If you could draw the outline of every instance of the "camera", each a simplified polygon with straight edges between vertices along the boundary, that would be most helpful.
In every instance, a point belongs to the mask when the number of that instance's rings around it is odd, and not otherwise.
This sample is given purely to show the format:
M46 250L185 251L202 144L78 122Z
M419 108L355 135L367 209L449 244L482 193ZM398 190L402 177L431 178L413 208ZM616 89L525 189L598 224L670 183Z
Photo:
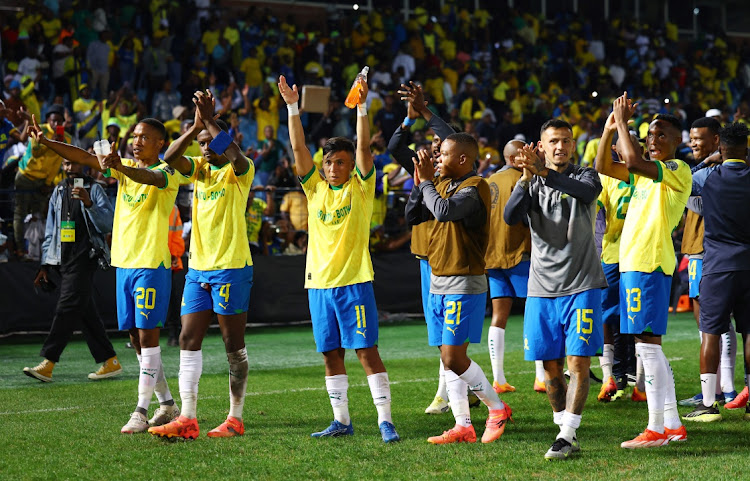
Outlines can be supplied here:
M92 259L96 259L99 269L104 270L108 270L111 266L106 256L105 252L101 249L96 247L92 247L89 252L89 257Z

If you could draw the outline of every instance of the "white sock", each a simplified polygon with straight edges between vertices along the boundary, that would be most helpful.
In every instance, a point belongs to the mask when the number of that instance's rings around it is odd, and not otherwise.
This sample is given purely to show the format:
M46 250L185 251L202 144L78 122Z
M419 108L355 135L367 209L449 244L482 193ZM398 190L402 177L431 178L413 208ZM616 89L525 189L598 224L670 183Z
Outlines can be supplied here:
M490 326L488 332L488 343L490 358L494 381L501 385L505 384L507 381L504 374L504 365L505 329L497 327Z
M562 421L560 428L560 432L556 438L562 438L571 443L572 443L576 433L577 428L580 426L582 416L571 413L566 410L563 412Z
M392 423L391 406L391 396L388 372L382 372L367 376L368 382L373 400L378 413L378 425L385 421Z
M728 393L735 391L734 380L737 346L737 338L734 325L730 322L729 326L730 330L726 333L722 334L721 339L721 353L720 362L721 382L720 381L721 391Z
M542 382L545 382L545 373L543 363L543 361L537 360L536 362L535 360L536 379Z
M612 377L612 369L614 357L614 344L603 344L603 354L599 359L602 372L602 379L605 384L609 378Z
M640 354L643 361L645 380L645 387L647 395L647 401L649 414L648 429L660 433L664 433L664 411L666 392L666 379L667 375L665 365L659 354L661 350L661 345L643 343L636 343L636 349Z
M435 396L439 396L444 400L448 401L448 392L445 377L445 367L441 358L439 369L439 382L438 389Z
M709 407L713 405L716 399L715 395L717 375L714 373L702 373L700 375L702 395L703 395L703 404L705 407Z
M203 363L201 350L196 351L180 350L180 367L178 379L179 390L182 405L181 414L186 417L192 419L196 418L198 390L199 381L202 373L202 367Z
M563 422L563 418L565 411L563 410L564 411L554 412L553 410L553 421L556 425L561 427Z
M504 409L504 405L500 400L497 394L492 387L491 383L487 379L483 371L479 365L472 360L468 369L459 376L465 382L466 382L470 390L475 393L480 400L491 410Z
M345 373L340 375L328 376L325 377L326 387L333 410L334 415L334 419L345 425L350 425L351 421L348 408L348 377Z
M466 427L471 426L471 420L467 392L467 383L460 378L456 373L450 370L446 370L445 375L447 390L451 409L457 424Z
M635 387L641 392L645 392L645 376L642 357L636 352L636 376Z
M147 411L152 397L157 380L158 373L161 362L160 346L149 348L142 348L141 353L140 372L138 390L138 402L137 407Z
M662 350L660 351L661 355L666 371L666 386L664 412L664 427L670 429L677 429L682 425L677 407L677 402L675 390L675 385L673 371L670 364L667 359Z
M230 404L229 415L240 420L243 418L243 411L247 385L249 365L248 364L247 350L244 348L232 353L227 353L227 357L229 364L229 374Z
M164 369L163 362L160 362L159 366L159 370L157 374L157 381L154 388L154 392L160 404L174 404L169 402L173 400L173 399L166 380Z

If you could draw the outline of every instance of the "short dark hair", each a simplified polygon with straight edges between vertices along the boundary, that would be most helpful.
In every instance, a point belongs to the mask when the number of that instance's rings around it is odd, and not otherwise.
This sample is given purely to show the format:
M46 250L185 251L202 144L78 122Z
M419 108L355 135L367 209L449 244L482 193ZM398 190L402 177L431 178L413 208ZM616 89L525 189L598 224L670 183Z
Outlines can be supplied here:
M222 131L227 132L229 131L229 127L228 126L223 120L219 119L217 119L216 122Z
M64 116L64 107L60 105L52 105L47 112L44 119L48 119L51 115L56 114L61 115L59 116Z
M355 157L355 147L354 143L350 140L344 137L332 137L327 140L323 148L323 158L327 157L331 153L343 151L350 153L353 161Z
M711 117L702 117L694 121L691 126L691 129L696 128L706 128L710 131L712 135L718 135L721 128L721 124L715 118Z
M160 135L162 140L167 140L167 132L162 122L154 118L144 118L137 123L142 123L154 128L158 131Z
M557 118L550 119L543 123L540 130L540 137L547 129L552 128L558 129L559 128L566 128L572 132L572 127L570 123L562 119Z
M463 132L457 132L447 136L445 140L450 140L456 143L460 148L468 153L473 155L472 161L476 160L479 150L477 140L470 134Z
M666 122L670 124L675 127L678 131L682 132L682 123L679 118L674 115L670 114L658 114L653 120L661 120Z
M736 121L735 123L729 124L720 130L719 135L721 144L730 148L747 148L748 138L750 135L750 131L746 125Z

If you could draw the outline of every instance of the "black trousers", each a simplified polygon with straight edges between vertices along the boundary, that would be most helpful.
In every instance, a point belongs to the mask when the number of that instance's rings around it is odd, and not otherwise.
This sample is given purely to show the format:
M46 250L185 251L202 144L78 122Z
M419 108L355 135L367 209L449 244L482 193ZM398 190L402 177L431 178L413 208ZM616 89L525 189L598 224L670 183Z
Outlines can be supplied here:
M80 260L70 265L61 266L60 294L51 328L40 352L41 356L55 363L59 362L60 356L67 345L76 327L80 326L91 353L97 363L102 363L116 354L106 332L93 300L93 277L97 267L96 261L82 257Z

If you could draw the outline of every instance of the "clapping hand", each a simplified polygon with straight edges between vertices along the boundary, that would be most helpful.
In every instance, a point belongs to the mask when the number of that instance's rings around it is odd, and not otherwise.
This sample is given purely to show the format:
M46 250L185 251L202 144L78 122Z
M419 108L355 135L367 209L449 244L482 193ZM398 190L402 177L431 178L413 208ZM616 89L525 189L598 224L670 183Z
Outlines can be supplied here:
M414 170L415 174L414 178L416 186L423 181L434 179L435 173L435 169L431 157L426 149L422 149L417 152L417 158L413 158L415 168Z

